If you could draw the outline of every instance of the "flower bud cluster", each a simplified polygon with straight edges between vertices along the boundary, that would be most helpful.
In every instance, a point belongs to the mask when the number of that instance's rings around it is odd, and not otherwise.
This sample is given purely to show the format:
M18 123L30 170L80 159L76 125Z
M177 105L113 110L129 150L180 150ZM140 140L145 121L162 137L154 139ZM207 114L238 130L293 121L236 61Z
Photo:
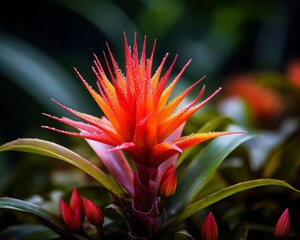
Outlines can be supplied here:
M104 217L101 211L97 206L97 205L90 200L86 198L83 199L76 188L74 188L70 199L70 205L69 205L61 198L59 202L61 215L62 215L62 218L65 223L70 229L75 231L81 229L84 218L86 217L87 219L92 225L97 226L102 226L102 225L104 221Z
M278 220L274 230L274 239L279 240L288 239L288 238L290 234L290 220L289 211L287 207ZM218 238L218 227L212 213L210 212L206 218L202 226L201 231L201 239L204 240L217 240Z

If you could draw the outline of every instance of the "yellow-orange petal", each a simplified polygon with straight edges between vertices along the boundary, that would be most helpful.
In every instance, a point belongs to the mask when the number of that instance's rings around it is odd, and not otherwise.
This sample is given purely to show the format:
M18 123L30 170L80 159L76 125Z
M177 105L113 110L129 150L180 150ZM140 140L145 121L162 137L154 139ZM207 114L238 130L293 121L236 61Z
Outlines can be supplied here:
M118 133L123 133L124 136L128 138L128 135L127 128L123 128L121 122L120 124L120 119L113 110L108 102L103 98L94 90L92 88L84 79L79 72L75 69L75 70L77 74L80 79L92 96L105 115L110 121Z
M171 142L164 142L155 146L152 150L150 154L150 161L153 167L158 167L162 162L179 153L181 153L184 151L175 144Z
M158 118L158 122L164 121L164 120L170 116L177 107L188 94L204 79L204 77L202 78L192 85L185 90L176 97L169 102L159 113ZM205 91L201 91L201 97L204 92Z
M191 60L189 60L172 82L163 92L160 98L158 105L158 110L160 110L164 107L168 100L175 86L179 80L183 73L191 62Z
M173 132L177 128L196 112L211 100L221 89L221 87L217 90L211 95L203 101L202 102L195 105L201 97L203 94L205 87L204 85L202 89L196 99L189 104L170 116L170 117L163 122L159 124L158 128L159 134L159 141L162 141Z
M169 68L165 73L164 75L157 84L155 91L153 95L153 101L156 107L158 104L164 90L166 84L169 78L173 68L176 62L178 55L176 55L172 63ZM159 110L159 107L157 107L157 110ZM163 62L161 63L164 63L164 59Z
M211 132L209 133L201 133L193 134L186 136L180 138L180 139L173 141L173 143L177 145L179 148L183 149L183 150L193 146L202 142L204 142L217 137L229 135L233 134L237 134L246 133L244 132Z

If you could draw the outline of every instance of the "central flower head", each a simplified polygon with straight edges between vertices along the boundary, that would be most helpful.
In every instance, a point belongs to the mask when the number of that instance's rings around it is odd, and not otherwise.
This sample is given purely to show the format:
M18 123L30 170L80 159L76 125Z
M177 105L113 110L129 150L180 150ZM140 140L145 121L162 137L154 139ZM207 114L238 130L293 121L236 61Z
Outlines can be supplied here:
M168 84L171 73L176 61L177 55L166 71L162 73L168 54L166 54L156 71L152 75L152 67L154 59L155 42L149 58L146 57L146 36L144 40L143 47L140 58L138 51L137 36L135 35L133 49L128 46L126 37L124 33L125 57L125 73L121 72L107 44L109 58L104 54L106 72L96 56L92 69L97 79L98 92L97 92L87 83L75 68L77 74L104 114L103 118L99 118L70 109L55 101L59 105L84 121L75 121L65 117L59 118L47 115L52 118L76 128L79 132L68 132L48 127L44 127L58 132L83 138L87 141L118 183L126 190L126 201L131 202L131 209L126 211L134 221L134 233L143 236L150 236L155 230L159 217L163 211L164 201L175 193L177 184L176 173L176 163L178 154L187 148L216 137L231 134L236 132L197 133L181 137L182 130L186 121L220 91L220 88L204 101L199 102L204 92L204 86L196 98L188 104L182 107L178 107L188 94L200 83L202 79L180 93L171 100L169 100L175 87L183 73L191 61L187 63L175 78ZM127 152L126 158L123 152Z
M103 112L105 116L100 119L95 117L72 110L58 103L63 108L86 121L80 122L65 118L58 118L51 116L53 118L77 128L80 132L68 132L52 128L50 129L66 134L76 136L92 140L112 146L110 151L121 150L128 152L137 165L144 167L158 168L163 162L187 148L199 143L215 137L229 134L228 132L206 133L200 133L180 138L182 129L187 119L208 102L220 89L220 88L207 99L199 103L199 101L204 92L204 87L192 102L176 111L181 102L202 79L201 79L170 101L169 99L175 86L183 73L191 61L188 61L181 71L166 88L166 85L176 61L177 56L164 74L161 74L168 56L167 52L156 72L152 76L152 68L154 56L155 42L153 48L150 58L146 58L146 36L144 39L143 50L139 59L137 39L135 34L133 50L128 46L125 34L124 33L125 56L125 74L122 73L112 54L108 45L107 46L110 60L104 54L108 75L105 72L100 62L95 55L95 65L92 69L98 81L97 84L100 92L96 92L83 78L75 68L77 74L100 108Z

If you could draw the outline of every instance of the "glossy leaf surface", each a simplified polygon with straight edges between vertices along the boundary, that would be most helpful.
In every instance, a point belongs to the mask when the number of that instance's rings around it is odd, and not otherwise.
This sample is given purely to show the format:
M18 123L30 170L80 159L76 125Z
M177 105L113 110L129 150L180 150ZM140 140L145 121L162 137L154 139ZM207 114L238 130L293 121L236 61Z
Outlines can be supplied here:
M37 154L58 159L68 163L82 170L89 175L95 179L111 192L118 196L122 195L119 187L112 178L111 178L99 168L87 160L76 153L64 147L59 145L52 142L47 141L38 139L18 139L13 141L12 141L0 146L0 151L15 151L28 152Z
M201 151L196 156L191 162L191 163L187 168L178 182L179 182L177 190L174 196L170 200L169 211L171 215L175 214L186 205L193 200L193 199L209 180L210 180L214 173L226 157L238 146L244 142L254 137L253 135L249 134L236 134L234 135L226 136L217 138L213 140ZM237 131L237 129L232 127L228 131Z
M38 206L28 202L12 198L7 197L4 197L0 198L0 208L4 209L8 209L15 210L32 214L39 219L46 225L61 236L67 239L81 239L81 238L70 231L63 222L58 216Z
M157 236L166 235L174 231L177 226L190 217L194 214L211 205L219 201L236 193L250 189L258 187L267 186L279 186L283 187L288 188L294 191L300 192L300 191L294 188L289 184L283 181L274 179L260 179L244 182L239 183L222 189L196 202L188 206L175 217L173 218L159 230Z

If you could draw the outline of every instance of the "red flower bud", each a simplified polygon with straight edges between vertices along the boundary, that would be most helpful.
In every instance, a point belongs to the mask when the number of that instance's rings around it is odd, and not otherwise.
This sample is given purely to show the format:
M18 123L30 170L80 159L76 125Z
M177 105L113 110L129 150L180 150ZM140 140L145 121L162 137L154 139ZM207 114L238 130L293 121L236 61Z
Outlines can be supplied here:
M282 213L282 214L279 219L276 225L274 232L275 239L283 239L288 237L289 236L290 228L290 220L288 208Z
M70 202L70 206L73 210L74 209L78 208L80 213L81 218L83 219L85 216L85 212L83 200L78 191L76 188L74 188L71 196Z
M72 209L69 205L64 202L62 198L61 198L59 203L60 205L60 209L63 220L68 227L73 230L77 230L80 229L82 222L82 220L80 214L79 208Z
M218 238L218 228L212 213L210 212L204 222L202 226L201 232L202 240L217 240Z
M177 183L176 172L174 166L175 165L171 165L165 172L162 177L161 180L159 191L162 196L168 197L172 196L175 192L177 187Z
M59 203L60 205L60 209L63 220L68 227L73 230L77 230L81 228L82 222L83 219L85 215L85 211L83 201L76 188L74 188L71 197L70 202L70 206L61 198Z
M103 214L102 214L101 210L97 207L95 203L86 198L84 198L84 202L86 215L89 222L93 225L98 226L103 224L104 220Z

